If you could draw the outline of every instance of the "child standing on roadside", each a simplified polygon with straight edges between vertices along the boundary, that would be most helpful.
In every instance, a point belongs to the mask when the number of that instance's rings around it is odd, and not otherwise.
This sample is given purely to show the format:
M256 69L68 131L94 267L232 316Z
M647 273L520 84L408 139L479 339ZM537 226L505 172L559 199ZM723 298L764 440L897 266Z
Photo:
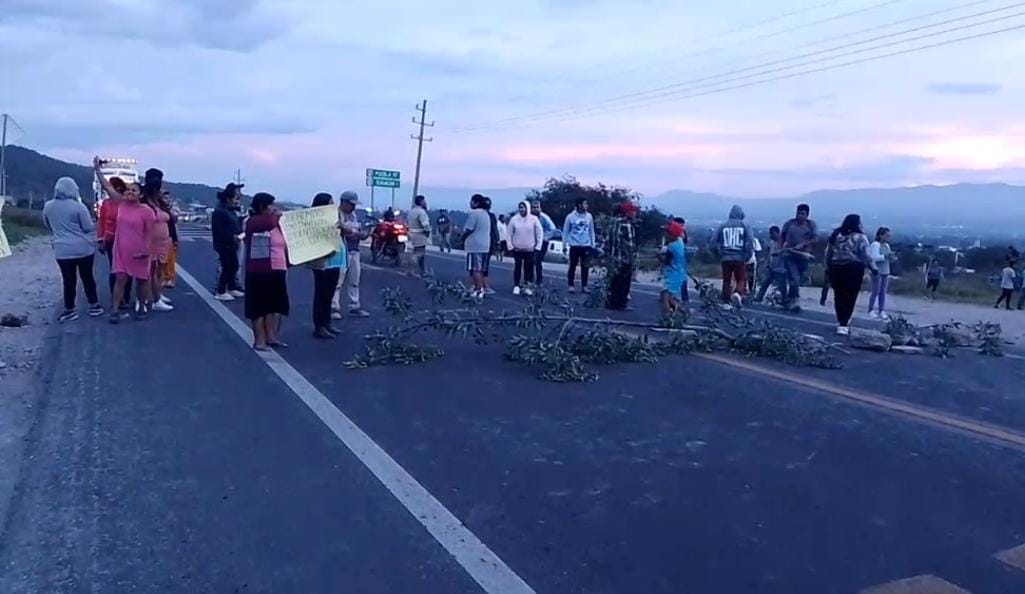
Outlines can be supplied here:
M935 300L937 290L941 281L944 277L944 269L940 264L939 259L933 258L929 264L926 271L926 278L927 282L926 286L926 290L930 299Z
M870 255L878 270L872 276L872 282L868 312L869 317L888 320L889 316L885 313L885 304L891 270L892 249L889 243L891 231L886 227L881 227L876 231L875 239L870 246Z
M673 220L665 226L667 244L661 249L660 256L662 264L663 289L661 293L661 305L663 314L668 314L677 310L680 306L680 296L686 280L686 269L685 250L682 237L684 233L683 225Z

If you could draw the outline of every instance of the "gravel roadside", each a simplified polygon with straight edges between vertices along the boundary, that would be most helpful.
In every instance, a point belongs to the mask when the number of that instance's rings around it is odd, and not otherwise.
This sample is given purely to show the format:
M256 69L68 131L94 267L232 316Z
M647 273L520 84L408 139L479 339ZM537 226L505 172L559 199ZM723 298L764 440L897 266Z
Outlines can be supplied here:
M0 534L4 525L13 491L18 479L26 437L35 419L39 385L38 377L44 342L53 320L60 289L60 278L48 237L39 237L30 239L15 247L13 255L0 260L0 316L8 314L18 317L27 317L28 324L18 328L0 327Z

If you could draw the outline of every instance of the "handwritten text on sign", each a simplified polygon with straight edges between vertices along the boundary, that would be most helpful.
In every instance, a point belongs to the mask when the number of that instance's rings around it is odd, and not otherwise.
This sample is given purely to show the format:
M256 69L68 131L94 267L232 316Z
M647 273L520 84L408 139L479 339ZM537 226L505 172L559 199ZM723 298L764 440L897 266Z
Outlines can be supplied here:
M288 259L290 264L295 265L302 264L325 256L338 250L341 244L340 233L337 227L338 219L337 206L325 206L285 212L282 215L279 223L288 248Z

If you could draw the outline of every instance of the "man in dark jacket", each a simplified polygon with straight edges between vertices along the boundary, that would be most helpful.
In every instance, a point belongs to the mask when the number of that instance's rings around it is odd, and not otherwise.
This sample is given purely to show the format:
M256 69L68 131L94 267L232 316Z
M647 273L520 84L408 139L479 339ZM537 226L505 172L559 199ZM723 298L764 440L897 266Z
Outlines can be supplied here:
M745 222L745 213L739 205L734 205L729 214L729 219L720 226L712 237L712 246L720 257L722 270L722 299L726 302L732 302L736 307L740 307L748 291L747 272L746 265L754 253L753 238L750 228Z
M242 233L242 222L238 214L238 197L242 186L231 183L224 190L218 193L218 204L211 216L211 227L213 246L218 256L220 267L215 298L221 301L230 301L245 296L238 285L237 275L239 270L239 238Z

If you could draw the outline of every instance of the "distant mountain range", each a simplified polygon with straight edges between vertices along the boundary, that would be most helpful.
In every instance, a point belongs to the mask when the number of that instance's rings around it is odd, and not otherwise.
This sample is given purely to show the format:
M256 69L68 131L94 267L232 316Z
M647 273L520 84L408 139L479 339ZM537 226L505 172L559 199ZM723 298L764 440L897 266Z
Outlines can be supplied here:
M37 206L51 196L55 182L58 178L66 176L75 179L84 200L92 202L93 167L64 162L23 147L11 145L6 148L5 163L7 174L7 193L17 201L30 200ZM220 189L201 184L173 182L168 181L164 183L172 194L181 200L189 203L194 202L211 206L216 203L216 194Z
M643 206L655 206L668 213L687 218L689 222L700 224L723 220L734 203L744 208L749 223L761 228L781 223L791 216L798 203L809 203L813 217L824 227L833 227L849 212L861 213L866 229L881 225L919 231L942 228L967 228L976 233L993 234L1025 234L1025 187L1002 184L957 184L946 186L924 186L897 188L842 190L823 190L792 198L737 198L708 193L674 190L643 198ZM8 146L7 152L8 192L17 200L32 197L39 202L49 196L56 179L62 176L73 177L85 193L90 193L93 175L90 167L64 162L18 146ZM532 188L523 187L470 189L446 187L425 187L423 191L432 208L468 209L469 196L477 192L491 197L498 210L511 210ZM215 204L217 188L199 184L168 182L172 193L181 200L211 205ZM375 199L374 207L381 208L390 202L390 193L383 191ZM363 205L370 206L370 192L365 188L360 192ZM406 208L405 199L397 207Z

